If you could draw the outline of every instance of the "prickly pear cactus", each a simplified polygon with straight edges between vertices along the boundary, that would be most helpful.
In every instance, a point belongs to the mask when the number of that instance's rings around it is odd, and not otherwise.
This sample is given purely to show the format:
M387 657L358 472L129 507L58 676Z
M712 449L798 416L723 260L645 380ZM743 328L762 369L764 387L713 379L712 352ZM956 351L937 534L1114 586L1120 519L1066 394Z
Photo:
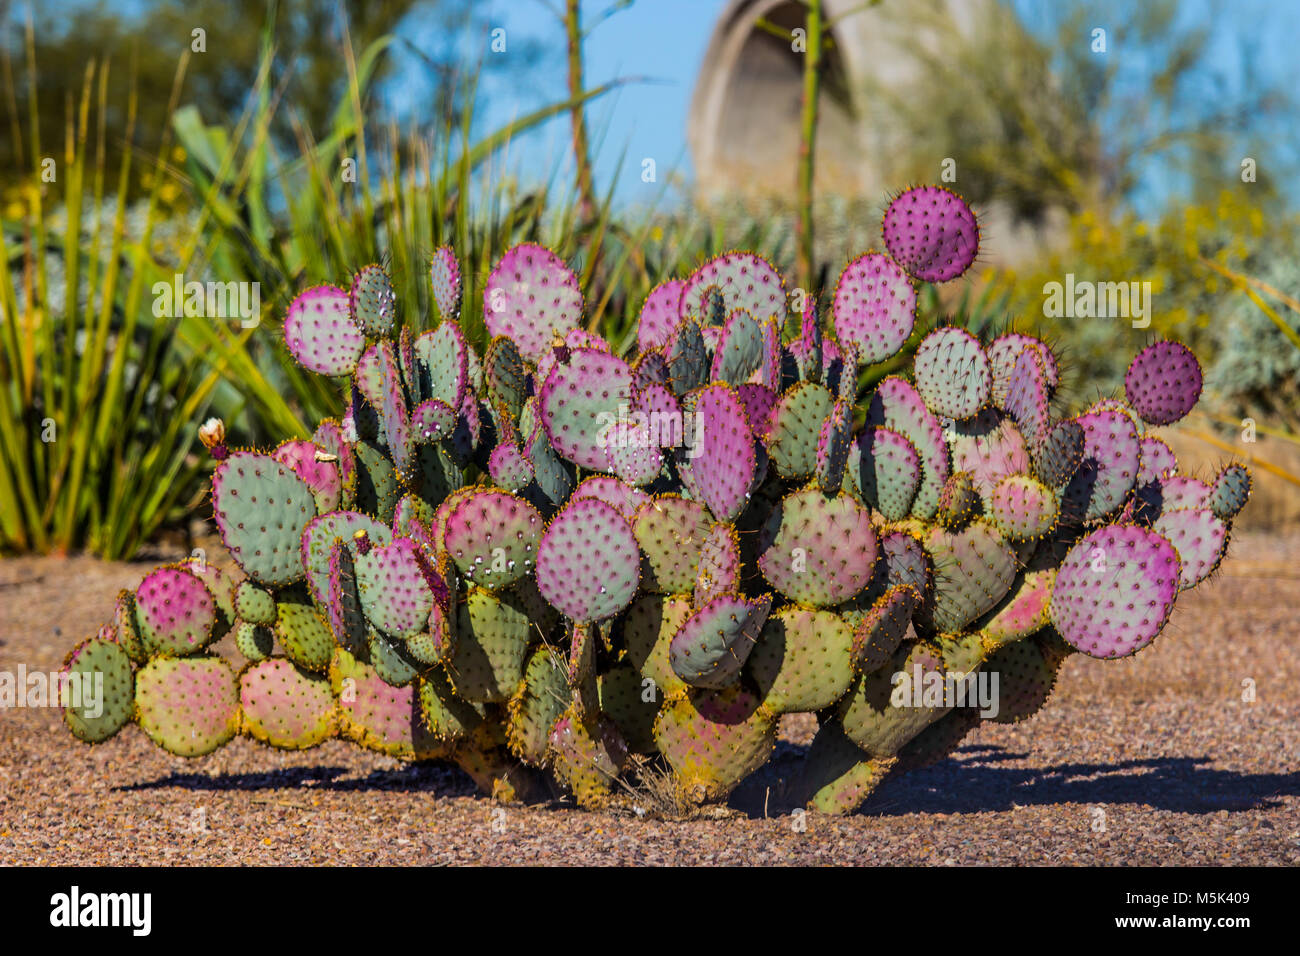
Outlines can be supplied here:
M100 744L132 722L171 754L202 757L239 734L274 748L308 749L336 737L393 757L452 759L497 799L524 799L543 772L589 807L612 800L634 753L648 755L672 776L682 801L722 800L771 756L781 714L816 713L821 723L798 788L812 808L841 814L856 809L886 775L942 760L983 719L1022 721L1043 706L1068 653L1108 659L1133 655L1158 637L1180 595L1216 570L1252 484L1246 467L1230 463L1209 482L1178 475L1174 453L1151 429L1179 421L1200 397L1202 370L1184 345L1158 340L1135 356L1120 395L1066 413L1057 360L1047 343L1017 331L986 341L959 327L918 328L918 285L961 277L979 253L977 217L958 196L937 186L901 193L883 216L883 247L846 263L834 287L790 310L783 278L759 255L729 252L654 288L644 303L630 356L583 329L578 277L556 254L532 244L512 248L493 268L482 291L490 343L480 358L458 327L462 268L451 248L438 248L429 269L433 329L420 331L382 268L368 265L347 282L304 290L283 322L288 351L306 371L339 380L347 416L268 452L226 448L220 421L199 429L215 463L211 504L238 576L192 561L157 569L118 599L114 620L69 653L66 670L100 683L102 707L79 701L64 716L77 738ZM961 702L893 692L900 676L949 678L996 671L1005 697L995 715ZM247 664L234 669L213 648L227 636Z

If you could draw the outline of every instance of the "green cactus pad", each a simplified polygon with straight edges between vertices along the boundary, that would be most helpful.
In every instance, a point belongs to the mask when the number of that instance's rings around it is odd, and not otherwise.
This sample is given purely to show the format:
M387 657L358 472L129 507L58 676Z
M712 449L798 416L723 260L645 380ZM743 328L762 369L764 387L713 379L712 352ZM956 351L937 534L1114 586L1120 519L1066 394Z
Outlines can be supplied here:
M825 386L800 381L783 394L769 415L765 446L776 470L782 477L796 479L810 477L816 468L818 443L822 423L832 414L835 406L834 396Z
M654 722L660 706L657 688L646 685L646 680L634 666L620 665L601 675L598 682L599 709L614 721L630 752L635 753L650 754L656 751L653 733Z
M241 620L252 624L267 625L274 622L276 615L276 607L273 595L258 586L249 579L240 583L236 591L234 607L237 617Z
M993 489L989 497L988 517L1007 539L1034 540L1049 534L1055 528L1059 513L1059 505L1053 490L1028 475L1013 475L1005 478Z
M248 452L236 452L218 465L212 480L212 500L215 520L226 546L241 569L258 583L272 587L281 587L301 579L304 570L299 557L299 546L308 523L316 516L315 498L309 486L290 469L266 455Z
M687 320L677 332L667 356L669 383L674 394L681 396L701 386L707 381L710 366L706 347L700 327L696 322Z
M357 512L342 511L320 516L309 523L301 536L300 565L304 570L311 595L318 604L327 605L330 599L330 558L335 546L341 543L351 545L358 531L364 531L373 545L385 545L391 540L392 534L387 526L366 515Z
M381 340L367 349L359 360L355 378L357 387L370 405L377 411L382 428L384 441L389 451L394 468L399 475L409 476L412 472L415 435L410 419L410 411L402 383L402 378L395 347L391 341Z
M831 719L822 723L807 753L800 782L802 791L808 795L807 802L811 809L833 815L845 815L856 811L881 782L897 761L894 757L870 759L846 734L839 720Z
M933 590L921 612L921 619L941 633L956 633L993 607L1008 593L1015 577L1015 556L995 527L983 519L978 519L961 532L950 532L940 528L932 528L923 543L933 562L935 570Z
M550 647L541 644L533 649L524 670L524 677L518 689L508 702L507 742L511 752L526 763L539 767L544 764L549 744L550 731L570 703L571 695L562 653Z
M934 700L934 683L946 673L941 656L928 644L917 644L898 648L889 665L862 676L837 710L847 737L871 757L891 757L926 727L949 709ZM897 673L907 674L906 680L895 679ZM926 702L926 691L931 691L929 706Z
M64 721L75 737L89 743L98 743L110 738L131 720L134 712L134 680L130 657L120 644L107 640L92 638L77 645L65 660L60 675L59 696L48 703L63 705ZM26 693L26 688L19 688L18 693Z
M175 566L164 566L150 572L141 582L134 594L136 628L147 652L151 655L182 656L199 652L214 639L217 620L216 602L209 590L198 578Z
M981 720L978 711L967 707L953 709L927 727L900 750L894 769L903 772L929 767L943 760L955 750L970 732L978 726Z
M391 282L384 270L379 265L368 265L359 270L354 276L349 291L350 316L369 336L385 336L393 329L397 316L397 298Z
M895 521L904 519L910 511L918 489L921 475L919 454L910 441L900 433L883 426L865 428L858 438L849 463L851 486L855 484L863 502L881 513L888 520Z
M231 739L237 731L239 723L239 696L237 675L223 659L215 657L192 657L188 658L154 658L136 674L135 701L136 719L142 729L156 745L177 756L194 757L210 753Z
M893 584L873 605L857 624L852 635L851 657L854 668L861 673L869 673L877 670L889 662L907 635L912 616L922 601L921 591L910 584Z
M118 596L115 608L114 625L117 640L133 662L141 664L148 660L149 653L140 634L136 619L135 594L129 590L121 590Z
M285 652L292 661L304 669L323 673L328 669L334 644L333 633L311 604L294 601L283 601L277 605L277 613L274 629L275 634Z
M981 633L987 644L994 648L1020 640L1035 633L1048 624L1048 611L1057 572L1054 567L1022 572L1017 578L1006 598L1000 603L992 617L982 626Z
M1049 488L1063 488L1078 469L1083 459L1085 437L1082 426L1075 420L1065 420L1054 424L1047 432L1034 454L1034 469L1038 476ZM1158 438L1150 440L1159 442Z
M866 424L871 427L884 426L900 434L908 440L918 453L920 460L921 478L911 511L914 516L924 519L933 517L938 508L940 495L949 473L949 457L941 425L914 388L904 380L891 376L881 381L872 397L866 416Z
M475 586L470 590L458 613L456 648L447 663L448 675L457 694L471 702L491 702L504 701L514 694L523 676L528 647L534 636L531 623L525 611L512 595L499 595Z
M691 614L672 639L669 650L669 661L674 673L686 683L694 687L719 689L731 683L739 673L757 640L770 609L771 596L747 599L737 594L724 593L714 598Z
M1055 686L1057 670L1045 657L1041 647L1035 639L1016 641L998 650L983 667L984 672L998 675L998 714L990 719L998 723L1014 723L1022 721L1036 713L1045 703Z
M670 661L670 648L672 639L691 614L691 606L686 600L676 597L643 596L630 606L624 620L624 638L629 662L637 669L642 677L652 680L658 692L657 700L687 691L687 685L674 673Z
M372 442L362 440L355 445L358 468L357 476L356 509L384 524L391 523L398 502L401 496L402 488L393 465L380 447Z
M611 791L613 782L626 761L626 747L612 721L598 713L584 713L573 703L556 722L549 737L551 765L557 777L572 791L579 806L590 809L601 807Z
M933 331L920 343L915 358L915 373L916 387L929 409L938 416L958 420L973 416L989 402L992 383L992 372L989 360L977 339L965 330L954 327L943 327Z
M627 607L636 594L639 581L639 557L637 540L627 520L612 506L593 497L570 501L549 524L537 551L536 578L539 591L552 606L575 621L603 621Z
M760 533L758 565L765 579L790 600L813 607L828 607L843 603L862 590L870 578L878 551L877 540L871 526L869 511L844 492L832 499L814 487L792 493L774 510Z
M465 738L484 721L485 711L483 704L473 704L456 695L442 670L435 668L420 677L418 686L423 728L435 739L450 743Z
M737 309L729 314L713 358L712 377L714 381L737 386L747 381L761 366L765 353L765 340L760 326L745 309Z
M526 501L504 492L483 490L460 496L445 515L443 537L444 546L460 572L477 585L495 590L506 587L529 575L533 570L543 530L543 520L537 510Z
M940 496L939 506L936 513L936 521L950 529L956 529L964 526L974 515L980 504L980 498L970 474L964 471L956 471L949 475Z
M247 660L254 662L262 661L270 657L274 646L274 635L269 627L240 620L234 628L234 640L236 648Z
M313 747L333 736L337 728L336 703L327 678L305 672L286 659L277 658L250 665L238 677L243 732L259 741L280 749L301 750Z
M747 662L747 672L755 683L765 710L773 714L819 711L831 706L848 691L853 679L852 655L853 631L842 617L830 611L811 610L791 606L782 609L769 617Z
M445 743L432 736L425 727L417 689L414 684L396 688L384 681L373 667L358 660L342 648L336 648L330 667L331 690L338 701L339 735L369 750L403 759L422 759L445 756L447 751Z
M405 687L415 682L421 670L421 665L406 652L405 647L376 630L370 629L367 635L367 656L379 677L386 683L395 687Z
M819 487L826 495L834 495L838 493L842 484L853 444L853 407L850 401L836 401L833 411L822 424L818 438L816 473Z
M695 803L724 798L736 785L766 762L775 745L776 720L760 707L760 700L751 692L738 685L719 691L698 691L668 701L658 715L654 727L654 739L660 751L672 766L681 795Z
M489 344L484 361L484 372L489 400L496 406L504 408L512 418L518 419L528 395L527 371L517 346L508 337L498 336Z
M449 409L460 409L465 397L469 379L468 356L469 350L459 326L452 322L445 322L436 329L422 334L415 340L414 349L418 369L419 385L418 394L421 402L432 400L441 402Z
M1208 502L1209 508L1217 518L1223 521L1230 521L1242 510L1248 501L1252 490L1252 479L1249 470L1239 463L1233 463L1226 466L1221 470L1212 484Z
M734 526L718 522L707 534L701 548L692 602L695 607L701 607L716 595L730 591L738 591L740 587L741 561L738 538Z

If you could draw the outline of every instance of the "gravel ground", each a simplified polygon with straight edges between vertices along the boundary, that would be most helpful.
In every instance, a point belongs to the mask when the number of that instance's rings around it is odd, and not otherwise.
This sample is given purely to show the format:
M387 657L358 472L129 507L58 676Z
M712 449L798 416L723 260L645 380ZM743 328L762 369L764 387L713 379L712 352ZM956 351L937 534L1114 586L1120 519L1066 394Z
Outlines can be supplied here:
M860 813L847 818L791 815L781 801L781 777L812 733L808 720L787 720L773 766L718 814L685 822L577 810L564 802L501 808L479 795L458 768L440 763L408 765L334 742L305 753L282 753L240 738L210 757L191 762L159 752L133 727L99 748L82 746L67 732L56 709L0 710L0 864L852 864L1300 864L1300 643L1300 536L1239 535L1224 572L1181 600L1166 635L1134 659L1107 663L1071 657L1048 707L1020 726L982 726L949 761L885 783ZM118 588L134 586L151 565L43 558L0 561L0 671L56 669L70 646L109 617ZM1256 699L1241 700L1251 680Z

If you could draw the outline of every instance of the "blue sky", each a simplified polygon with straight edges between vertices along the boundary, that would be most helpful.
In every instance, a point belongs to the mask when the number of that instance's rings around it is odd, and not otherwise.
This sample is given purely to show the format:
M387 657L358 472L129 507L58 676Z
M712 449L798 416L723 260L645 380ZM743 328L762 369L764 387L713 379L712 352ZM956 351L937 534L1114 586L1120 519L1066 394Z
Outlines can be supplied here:
M585 66L589 88L619 77L642 77L652 82L630 84L594 103L589 115L596 146L597 187L603 192L612 185L621 204L649 200L656 188L641 183L641 159L655 158L661 186L672 169L689 178L691 164L684 137L689 104L711 31L726 0L637 0L596 26L585 48ZM493 0L485 5L492 23L507 30L507 57L512 43L529 37L552 51L542 64L523 71L511 69L509 60L487 56L484 89L487 108L479 116L485 130L564 96L564 34L554 12L564 0ZM1300 1L1226 0L1234 31L1211 36L1211 74L1198 78L1211 98L1217 88L1231 94L1239 92L1244 40L1253 46L1246 55L1264 77L1297 76L1291 49L1300 30ZM568 118L553 121L514 146L510 165L524 178L544 178L556 169L570 169ZM1153 213L1181 184L1158 162L1150 164L1136 197L1140 208ZM1010 0L1031 29L1042 31L1052 22L1056 0ZM1271 150L1294 146L1296 139L1289 129L1265 142L1240 143L1240 152L1267 163ZM1123 49L1112 49L1120 69L1134 76L1159 69L1160 63ZM1184 0L1178 14L1184 23L1197 24L1216 0ZM583 0L582 10L589 23L610 7L613 0ZM477 37L465 49L471 59L483 50L483 38ZM1238 160L1225 157L1225 171ZM1170 123L1186 122L1184 117L1170 117ZM570 182L572 177L560 175L557 182ZM626 147L626 160L620 168L619 160Z
M586 44L584 66L589 89L618 78L637 77L647 82L629 83L595 101L589 111L598 187L603 191L613 185L620 202L649 201L674 168L688 176L690 167L684 134L690 99L713 24L724 5L724 0L639 0L595 25ZM497 0L486 5L491 23L506 29L506 57L528 37L546 45L552 51L543 62L521 74L505 59L486 54L484 88L486 107L477 118L485 131L566 96L563 28L553 12L564 0ZM569 170L570 127L567 118L551 122L512 148L522 175L549 173L555 164ZM582 0L583 15L591 24L614 0ZM656 160L658 186L645 185L640 177L642 159ZM466 51L483 48L478 38ZM625 148L627 157L620 170L619 160Z

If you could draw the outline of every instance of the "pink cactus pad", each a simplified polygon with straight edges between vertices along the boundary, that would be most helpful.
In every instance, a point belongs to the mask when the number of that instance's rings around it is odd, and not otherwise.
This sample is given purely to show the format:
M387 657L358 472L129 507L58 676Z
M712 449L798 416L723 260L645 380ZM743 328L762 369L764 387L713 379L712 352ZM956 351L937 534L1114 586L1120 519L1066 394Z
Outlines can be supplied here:
M613 616L629 604L636 593L639 577L639 552L630 525L614 507L593 497L569 502L549 524L538 550L536 580L540 592L547 602L574 621L599 621Z
M1106 659L1128 656L1150 643L1162 628L1174 604L1178 589L1181 562L1173 545L1157 532L1132 525L1107 525L1092 532L1075 544L1065 556L1054 585L1049 614L1052 624L1067 643L1089 656Z
M1142 350L1133 360L1125 376L1125 392L1130 403L1144 421L1156 425L1170 425L1184 417L1195 405L1200 396L1203 383L1201 368L1192 351L1182 344L1170 341L1158 341Z
M1075 420L1084 428L1083 463L1062 494L1062 515L1075 520L1096 520L1111 514L1122 507L1128 494L1136 485L1140 462L1140 443L1132 419L1118 411L1099 411L1078 416Z
M812 487L788 495L767 521L759 536L759 567L765 579L789 599L808 606L829 607L843 603L861 591L871 577L878 551L878 542L871 525L869 511L846 494L828 499L818 488Z
M892 201L885 212L882 224L882 238L891 255L915 278L928 282L944 282L957 278L969 268L978 253L980 236L974 212L959 196L939 186L922 186L907 190Z
M206 586L195 576L175 567L161 567L151 572L142 580L135 593L136 622L145 647L151 654L186 655L199 651L212 639L216 616L216 602Z
M639 351L643 353L655 348L662 348L668 345L680 322L680 303L685 282L681 280L673 279L661 283L651 291L641 309L637 334Z
M1057 389L1059 382L1059 370L1055 356L1045 342L1032 336L1013 332L1001 335L992 341L987 350L993 374L992 402L1002 408L1016 361L1022 351L1027 348L1034 349L1042 361L1049 391Z
M453 249L445 245L438 248L433 254L430 271L433 298L439 314L444 321L455 321L459 313L461 294L461 279L460 266Z
M161 657L153 659L136 674L136 712L139 725L155 744L176 755L190 757L206 755L234 737L239 721L239 701L236 675L228 664L219 657L171 658Z
M1163 440L1154 436L1144 436L1140 442L1140 465L1137 483L1140 486L1172 477L1177 467L1177 458L1171 447Z
M396 469L403 474L409 473L412 464L413 436L399 365L393 343L388 340L381 340L365 351L358 362L356 374L357 387L366 400L377 411Z
M1176 550L1180 560L1179 588L1183 590L1193 587L1207 577L1217 568L1225 553L1228 537L1228 525L1206 508L1184 508L1173 510L1166 508L1152 525L1152 529L1167 538Z
M533 478L534 473L532 464L514 442L502 441L494 448L489 457L489 471L495 484L508 491L516 492L525 487Z
M556 364L538 393L538 408L541 422L552 446L561 456L584 468L599 471L609 470L609 461L601 442L603 429L622 415L628 415L632 406L632 382L630 370L623 360L600 350L575 349L566 364Z
M730 252L714 258L698 268L684 284L679 308L681 315L707 321L705 313L705 297L711 287L721 291L726 315L737 309L744 309L760 326L772 319L783 325L786 311L786 294L782 277L766 259L750 253Z
M699 431L701 442L688 452L691 472L698 484L705 503L720 521L733 521L747 505L755 467L754 439L741 400L733 389L721 383L704 387L697 395L696 413L701 425Z
M499 261L489 277L484 289L484 321L490 336L505 335L515 342L523 359L535 365L549 348L556 333L563 334L578 326L583 308L583 299L577 277L561 258L541 246L526 243L513 247Z
M768 386L754 383L747 383L738 387L737 393L745 409L746 418L749 423L753 436L761 440L766 435L770 422L771 415L780 398L777 392Z
M496 590L522 579L532 571L543 531L543 520L536 508L522 499L501 491L476 490L457 499L446 516L442 534L445 549L460 572L477 585Z
M284 319L285 344L301 366L322 375L343 376L351 373L365 346L365 334L351 318L348 292L337 287L325 285L308 289L293 300Z
M569 330L563 337L563 346L548 348L538 361L535 379L536 383L544 383L558 361L568 363L571 359L573 351L579 349L588 349L611 353L610 345L600 336L580 328Z
M304 481L311 490L316 502L317 512L323 514L338 509L341 503L343 484L336 456L309 441L301 440L290 440L282 443L272 452L272 457L288 467Z
M1025 348L1018 354L1009 378L1003 407L1016 423L1031 448L1037 448L1045 437L1050 426L1049 394L1046 371L1037 349Z
M718 595L727 592L738 592L740 587L741 563L738 539L735 529L730 525L718 523L706 535L701 549L692 603L694 607L700 607Z
M937 510L941 493L949 474L949 454L940 422L930 411L914 387L902 379L890 376L879 383L867 410L866 423L873 426L883 425L907 438L920 456L921 478L912 507L912 514L923 519L931 518Z
M849 263L841 273L834 295L832 311L835 331L841 342L856 347L859 362L869 365L883 360L897 353L911 334L915 322L916 290L902 268L887 256L877 253L867 253Z
M615 421L605 428L600 437L600 442L614 474L627 483L637 486L648 485L658 478L663 468L664 458L656 437L648 423L627 419Z
M334 701L328 680L302 671L287 659L275 658L254 664L243 671L239 680L240 700L244 728L248 735L271 746L289 749L303 749L317 745L332 735L335 728Z
M638 507L650 500L650 495L615 477L604 475L592 475L582 481L571 495L571 501L583 498L595 498L613 506L630 522Z
M368 620L388 635L403 640L425 629L435 603L435 594L426 581L417 556L418 546L411 538L397 537L390 544L373 544L365 554L359 553L353 558L361 604Z

